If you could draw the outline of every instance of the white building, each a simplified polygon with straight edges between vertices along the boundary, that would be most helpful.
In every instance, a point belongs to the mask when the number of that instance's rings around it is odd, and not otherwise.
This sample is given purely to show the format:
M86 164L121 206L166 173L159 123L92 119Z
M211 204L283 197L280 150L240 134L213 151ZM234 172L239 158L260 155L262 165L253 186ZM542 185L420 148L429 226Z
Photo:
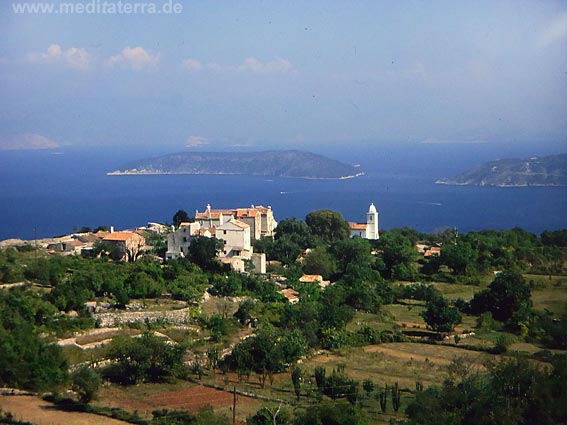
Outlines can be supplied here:
M236 219L245 223L251 227L251 236L254 240L264 236L272 237L277 226L271 207L257 206L252 205L248 208L220 209L212 209L209 203L203 212L195 211L195 221L199 223L201 227L218 227L233 219Z
M241 257L245 259L251 259L251 233L249 225L241 221L233 219L220 226L216 227L216 238L224 242L224 246L221 257Z
M254 271L258 273L266 273L266 263L265 254L253 254L252 241L263 236L272 236L277 223L274 218L271 207L257 207L230 209L213 209L208 204L206 210L202 212L196 211L194 223L181 223L178 229L168 235L168 250L165 257L169 259L184 257L188 253L188 249L193 239L200 236L207 237L214 237L223 241L224 246L219 255L219 259L226 264L230 264L233 269L241 272L245 271L246 261L251 261L254 266Z
M198 236L203 236L210 237L214 235L214 228L204 229L207 233L201 234L201 228L198 222L191 223L187 222L182 222L177 230L169 233L168 236L168 249L166 253L166 258L171 259L183 257L187 254L189 245L194 238Z
M378 213L376 208L372 202L366 215L366 223L349 222L349 226L351 231L351 237L357 236L362 238L371 240L375 240L379 239L378 218Z

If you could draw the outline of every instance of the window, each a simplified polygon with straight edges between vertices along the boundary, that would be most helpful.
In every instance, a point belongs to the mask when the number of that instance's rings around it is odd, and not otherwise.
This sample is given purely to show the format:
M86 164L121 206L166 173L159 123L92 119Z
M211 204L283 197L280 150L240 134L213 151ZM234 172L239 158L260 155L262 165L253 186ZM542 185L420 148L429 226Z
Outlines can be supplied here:
M223 234L226 235L227 233L227 231L225 230L223 230Z

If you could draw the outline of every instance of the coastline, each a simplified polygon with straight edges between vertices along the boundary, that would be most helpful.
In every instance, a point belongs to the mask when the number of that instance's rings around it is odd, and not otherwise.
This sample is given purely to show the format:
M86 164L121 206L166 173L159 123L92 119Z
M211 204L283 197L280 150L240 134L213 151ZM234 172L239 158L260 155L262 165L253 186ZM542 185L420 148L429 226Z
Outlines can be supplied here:
M486 187L513 188L539 187L567 187L567 185L557 184L541 184L535 183L531 184L525 183L527 184L494 184L472 183L465 183L446 181L442 180L438 180L434 183L439 185L456 186L463 186Z
M353 179L365 175L364 171L353 175L334 177L320 177L298 176L288 176L280 175L276 176L268 174L255 174L233 173L225 173L221 172L213 173L202 173L180 172L149 171L147 170L131 170L121 171L118 170L106 173L107 176L129 176L152 175L223 175L232 176L236 175L243 176L250 175L248 176L267 177L292 178L312 180L340 180Z

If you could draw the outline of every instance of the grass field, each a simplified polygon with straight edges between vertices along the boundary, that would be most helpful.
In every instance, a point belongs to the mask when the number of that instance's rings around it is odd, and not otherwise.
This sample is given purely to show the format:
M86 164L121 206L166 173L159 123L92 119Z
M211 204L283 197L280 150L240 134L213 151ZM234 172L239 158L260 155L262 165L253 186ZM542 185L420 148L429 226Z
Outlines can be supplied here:
M321 399L311 378L315 367L324 366L329 374L338 367L344 367L346 375L359 381L371 380L377 389L397 382L402 390L402 407L395 415L390 404L386 415L381 412L375 391L369 395L359 386L359 399L372 424L387 424L392 419L401 419L406 405L413 399L417 381L427 387L441 384L449 375L448 368L454 361L482 371L486 362L504 357L480 351L466 350L467 346L490 348L503 336L509 340L508 353L519 352L530 355L541 350L537 345L525 343L519 337L499 331L479 331L475 329L477 317L463 314L463 322L454 329L457 334L470 329L478 332L475 336L464 339L457 344L453 338L438 344L408 342L383 344L339 349L334 351L316 353L299 363L305 377L300 402L296 401L289 372L275 375L273 381L262 388L255 373L240 382L234 372L224 375L207 371L201 382L223 388L224 391L182 380L163 384L143 384L127 387L105 384L96 403L102 406L115 406L132 411L149 418L153 409L180 409L193 411L210 403L216 411L232 417L232 390L235 386L239 392L259 395L270 400L260 400L239 394L237 402L237 418L243 421L263 406L279 406L278 400L283 400L287 410L295 411L307 408ZM404 304L384 305L378 315L357 311L347 329L352 332L364 325L379 330L428 330L420 313L426 308L423 301L405 300ZM548 309L556 313L564 311L567 299L567 282L564 277L526 275L526 281L533 280L532 299L536 310ZM168 326L157 330L178 342L192 341L192 353L204 352L211 343L204 340L210 333L192 325ZM432 283L446 298L470 300L476 292L484 288L494 277L489 275L480 286L440 283ZM211 296L201 307L205 315L219 314L230 317L238 307L238 300L223 300ZM95 360L105 356L105 347L88 350L65 347L72 363ZM136 334L140 330L124 328L124 329L77 336L77 342L86 343L99 341L117 334ZM222 340L218 345L221 350L253 330L242 328ZM159 310L175 308L175 303L165 303L169 305L151 306Z

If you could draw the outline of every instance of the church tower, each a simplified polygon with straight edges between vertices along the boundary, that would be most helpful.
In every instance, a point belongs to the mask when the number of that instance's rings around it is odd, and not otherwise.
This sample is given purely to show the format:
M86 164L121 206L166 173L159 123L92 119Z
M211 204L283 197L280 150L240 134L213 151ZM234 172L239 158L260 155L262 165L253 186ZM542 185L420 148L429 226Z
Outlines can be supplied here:
M367 216L366 225L366 239L375 240L379 239L378 220L378 213L373 203L372 202L366 215Z

